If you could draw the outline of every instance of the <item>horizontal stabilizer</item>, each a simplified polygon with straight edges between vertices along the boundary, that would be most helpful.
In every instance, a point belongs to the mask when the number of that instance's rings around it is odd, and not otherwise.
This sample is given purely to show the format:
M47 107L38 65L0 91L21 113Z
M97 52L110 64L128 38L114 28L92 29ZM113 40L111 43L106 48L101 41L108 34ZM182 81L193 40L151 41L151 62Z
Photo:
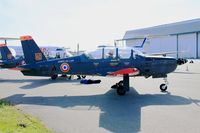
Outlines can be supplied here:
M19 38L15 38L7 37L0 37L0 40L19 40Z

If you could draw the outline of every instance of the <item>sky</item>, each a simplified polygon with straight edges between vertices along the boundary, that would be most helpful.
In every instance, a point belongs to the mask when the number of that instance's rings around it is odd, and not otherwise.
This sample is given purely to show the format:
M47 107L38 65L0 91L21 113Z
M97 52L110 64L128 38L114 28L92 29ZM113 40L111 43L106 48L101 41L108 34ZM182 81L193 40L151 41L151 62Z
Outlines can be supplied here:
M114 40L123 38L126 31L170 23L193 19L200 18L199 10L200 6L200 0L126 0L0 0L0 37L17 37L25 35L31 35L39 46L57 46L69 48L72 50L76 49L77 44L79 44L81 50L90 50L94 49L99 45L114 45ZM13 42L9 41L10 45L20 45L19 41Z

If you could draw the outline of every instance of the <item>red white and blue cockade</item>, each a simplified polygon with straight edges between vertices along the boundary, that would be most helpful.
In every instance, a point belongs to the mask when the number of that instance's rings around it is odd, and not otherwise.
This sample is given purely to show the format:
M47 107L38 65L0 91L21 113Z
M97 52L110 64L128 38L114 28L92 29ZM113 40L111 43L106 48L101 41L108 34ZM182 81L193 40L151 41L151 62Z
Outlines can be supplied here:
M70 69L70 68L69 64L65 63L62 63L60 66L60 70L63 72L67 73Z

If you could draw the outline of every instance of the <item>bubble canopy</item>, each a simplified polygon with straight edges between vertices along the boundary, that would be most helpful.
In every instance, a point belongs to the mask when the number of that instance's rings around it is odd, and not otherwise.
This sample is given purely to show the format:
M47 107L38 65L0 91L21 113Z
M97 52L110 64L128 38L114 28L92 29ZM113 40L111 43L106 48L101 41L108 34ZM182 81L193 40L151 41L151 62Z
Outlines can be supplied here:
M133 53L133 56L138 55L139 55L143 56L144 54L140 51L134 48L130 47L99 47L101 48L97 48L96 50L85 52L85 55L90 58L93 59L100 59L119 58L123 59L130 58L132 53Z

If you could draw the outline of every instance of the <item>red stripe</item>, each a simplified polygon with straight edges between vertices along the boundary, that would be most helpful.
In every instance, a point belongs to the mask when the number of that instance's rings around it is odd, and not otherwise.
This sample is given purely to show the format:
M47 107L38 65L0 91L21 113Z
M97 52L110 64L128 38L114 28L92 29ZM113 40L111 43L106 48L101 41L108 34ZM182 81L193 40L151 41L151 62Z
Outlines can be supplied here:
M110 75L118 75L131 74L137 73L140 71L136 68L126 68L128 69L124 69L113 72L110 73Z

